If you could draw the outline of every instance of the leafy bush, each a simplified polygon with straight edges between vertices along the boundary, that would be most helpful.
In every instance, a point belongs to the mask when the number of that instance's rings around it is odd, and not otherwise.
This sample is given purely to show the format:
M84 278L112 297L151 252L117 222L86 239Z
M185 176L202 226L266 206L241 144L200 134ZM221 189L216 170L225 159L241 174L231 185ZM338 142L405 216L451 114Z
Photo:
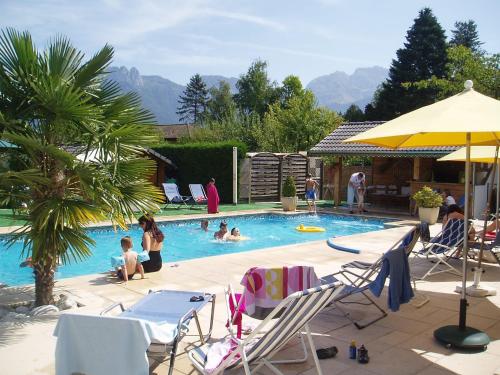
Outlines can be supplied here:
M439 207L443 204L443 199L441 195L433 190L428 186L424 186L424 187L413 195L413 199L415 200L418 207L429 208L434 208Z
M282 192L282 196L285 197L295 197L296 195L296 187L294 179L292 176L288 176L285 181L283 185Z
M238 147L238 161L245 157L247 151L247 147L244 143L233 141L234 142L198 143L172 144L166 143L153 147L153 149L170 160L177 166L176 177L177 184L182 195L189 195L189 190L188 185L194 183L200 183L204 185L208 182L211 177L215 178L217 187L221 202L228 203L232 203L232 147Z

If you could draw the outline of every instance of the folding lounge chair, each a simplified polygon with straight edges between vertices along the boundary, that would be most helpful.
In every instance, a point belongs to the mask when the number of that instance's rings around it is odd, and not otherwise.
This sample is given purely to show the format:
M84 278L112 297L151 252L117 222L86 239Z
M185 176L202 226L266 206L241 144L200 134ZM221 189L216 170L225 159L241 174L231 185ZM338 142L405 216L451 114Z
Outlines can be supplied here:
M198 336L202 345L211 336L213 325L215 302L215 294L186 291L158 290L160 291L152 291L131 307L127 309L120 303L116 303L110 306L101 312L101 315L105 315L119 306L121 311L118 317L130 319L137 319L153 323L169 333L166 339L160 340L153 340L147 351L148 358L159 364L170 354L169 375L171 375L173 371L176 353L178 344L183 337L188 336ZM211 313L210 324L208 333L203 334L198 316L198 312L209 303L211 303ZM194 318L197 329L197 335L188 335L188 328L190 321ZM198 297L203 296L203 299L198 298L191 300L192 297Z
M428 243L424 242L424 246L421 250L414 252L414 259L425 257L427 259L432 258L435 262L431 268L421 277L417 278L423 280L429 276L445 272L450 272L461 275L459 271L449 263L449 259L454 255L463 244L465 226L463 219L451 219L446 224L442 231L435 237L431 239Z
M192 198L189 196L183 196L179 193L178 186L174 183L164 183L162 184L164 191L164 192L167 198L167 203L165 206L166 208L169 204L173 205L177 205L176 209L177 208L179 208L183 205L187 207L187 202Z
M189 188L191 193L192 199L192 203L191 207L198 205L206 206L208 201L203 185L199 184L189 184Z
M391 251L402 251L406 257L408 257L418 240L420 232L420 227L416 226L409 231L390 248L378 259L374 262L368 262L354 261L343 265L341 271L321 278L322 282L327 283L331 283L340 280L345 283L346 287L335 299L335 305L358 329L362 329L374 323L387 316L387 312L370 297L370 285L378 275L381 270L384 260L385 254ZM342 304L352 304L373 305L380 313L367 321L362 322L354 320L349 313L339 306ZM368 300L368 302L354 301L346 301L351 297L360 295Z
M500 232L499 230L496 234L494 240L489 243L485 243L483 249L484 252L489 251L489 252L500 266ZM481 246L481 244L480 239L474 243L471 247L471 249L480 250Z
M264 320L282 300L292 293L320 285L320 281L316 275L313 266L288 266L268 268L264 267L253 267L246 271L241 281L241 285L243 285L243 294L234 293L231 284L225 289L226 305L228 316L228 328L232 336L241 340L243 315L259 320ZM235 335L232 329L233 324L237 326L237 334Z
M261 367L266 366L273 374L284 375L276 366L282 361L272 361L273 356L281 350L293 337L302 336L305 332L318 374L322 375L322 373L309 326L309 322L331 302L342 289L342 284L338 282L333 284L327 284L294 293L283 300L243 341L232 338L234 345L233 350L226 356L212 370L206 369L206 364L216 352L211 350L218 343L204 345L189 351L188 356L197 370L203 374L219 374L228 369L243 368L246 375L256 374Z

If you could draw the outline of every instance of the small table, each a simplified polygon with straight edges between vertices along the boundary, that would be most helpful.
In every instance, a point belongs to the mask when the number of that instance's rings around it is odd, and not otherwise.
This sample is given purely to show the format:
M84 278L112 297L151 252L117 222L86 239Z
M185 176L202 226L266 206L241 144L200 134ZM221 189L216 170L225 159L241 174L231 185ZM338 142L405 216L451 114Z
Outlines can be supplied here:
M171 326L173 331L173 341L168 343L151 343L157 345L161 345L164 349L161 353L167 352L167 347L171 347L170 358L169 375L172 374L178 343L185 336L197 336L195 335L187 335L188 325L191 319L194 318L197 328L199 337L202 344L211 336L213 325L215 305L215 294L187 291L160 290L156 291L150 290L148 294L129 308L125 309L122 303L116 303L103 310L101 314L102 316L118 306L123 310L118 316L122 317L140 319L148 321L160 325ZM208 303L212 303L209 331L204 335L199 320L198 314ZM192 297L198 297L202 295L204 300L190 301ZM157 351L151 352L151 346L148 350L149 356L154 356Z

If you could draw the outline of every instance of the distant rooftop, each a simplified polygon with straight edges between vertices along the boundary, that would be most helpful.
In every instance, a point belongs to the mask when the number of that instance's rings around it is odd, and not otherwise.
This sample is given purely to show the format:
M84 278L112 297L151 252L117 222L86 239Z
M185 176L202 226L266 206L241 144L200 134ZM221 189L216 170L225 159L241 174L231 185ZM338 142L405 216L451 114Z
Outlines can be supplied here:
M169 140L174 141L182 137L190 137L194 129L194 125L190 124L163 124L155 126L162 131L165 140Z
M373 121L371 122L350 122L342 124L330 134L308 151L308 155L341 156L365 156L388 157L431 157L435 158L443 156L452 152L461 147L444 147L440 146L434 147L405 148L397 149L392 149L375 146L359 143L343 143L342 141L384 123L384 121Z

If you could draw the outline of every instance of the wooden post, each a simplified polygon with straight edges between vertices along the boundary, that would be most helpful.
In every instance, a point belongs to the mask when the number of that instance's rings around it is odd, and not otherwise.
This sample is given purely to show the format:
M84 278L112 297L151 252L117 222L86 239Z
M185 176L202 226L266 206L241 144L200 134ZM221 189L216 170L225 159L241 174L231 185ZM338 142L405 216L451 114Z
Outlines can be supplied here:
M420 178L421 159L418 157L417 157L413 159L414 163L413 164L413 180L415 181L419 181L420 179Z
M335 207L338 207L341 203L341 193L342 171L342 157L339 157L338 162L335 169L333 182L334 186L334 203Z
M282 196L282 186L284 181L283 180L283 157L280 156L279 158L278 175L278 200L280 200Z

